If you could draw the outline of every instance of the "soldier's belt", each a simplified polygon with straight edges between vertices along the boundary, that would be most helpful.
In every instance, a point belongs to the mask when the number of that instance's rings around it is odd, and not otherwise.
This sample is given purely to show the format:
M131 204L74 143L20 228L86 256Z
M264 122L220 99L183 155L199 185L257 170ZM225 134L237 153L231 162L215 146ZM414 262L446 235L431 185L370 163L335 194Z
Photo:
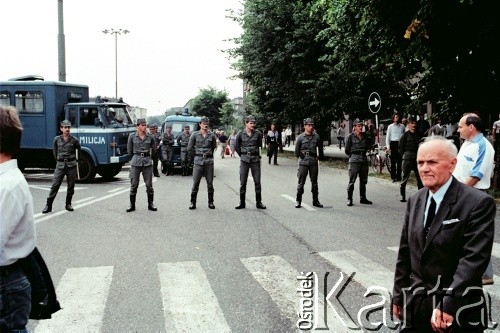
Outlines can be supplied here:
M316 157L317 155L317 154L313 152L306 151L301 153L305 156L309 156Z
M213 154L195 154L195 156L207 158L212 158L213 156Z
M247 153L242 153L243 155L252 156L259 156L259 153L257 152L245 152Z
M61 162L67 163L65 162L71 162L76 160L76 158L66 158L62 159L59 159L56 161Z
M150 153L135 153L135 155L143 157L149 157L150 155Z

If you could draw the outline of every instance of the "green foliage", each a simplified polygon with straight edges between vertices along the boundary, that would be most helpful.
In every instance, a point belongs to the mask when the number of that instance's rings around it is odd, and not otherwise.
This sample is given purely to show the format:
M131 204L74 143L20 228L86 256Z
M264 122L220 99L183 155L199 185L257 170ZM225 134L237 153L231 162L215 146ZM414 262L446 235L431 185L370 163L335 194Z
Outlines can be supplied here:
M224 105L229 102L228 95L226 91L219 91L212 87L209 87L204 89L200 89L199 93L193 100L191 104L191 111L195 114L199 116L205 116L209 118L210 122L210 126L213 128L218 128L222 123L222 116L221 111Z
M461 114L468 111L478 111L486 120L488 115L497 113L500 96L500 60L495 49L500 43L500 21L496 18L495 1L473 0L440 1L422 0L395 1L386 0L244 0L245 10L241 13L233 14L232 18L240 23L244 32L236 41L237 47L227 52L235 61L232 65L249 84L250 88L247 98L248 111L264 122L296 123L306 116L313 116L320 128L327 128L330 121L340 118L345 112L353 117L368 118L372 116L367 109L367 96L376 90L384 99L379 117L389 117L395 109L414 114L430 101L435 107L434 112L455 120Z

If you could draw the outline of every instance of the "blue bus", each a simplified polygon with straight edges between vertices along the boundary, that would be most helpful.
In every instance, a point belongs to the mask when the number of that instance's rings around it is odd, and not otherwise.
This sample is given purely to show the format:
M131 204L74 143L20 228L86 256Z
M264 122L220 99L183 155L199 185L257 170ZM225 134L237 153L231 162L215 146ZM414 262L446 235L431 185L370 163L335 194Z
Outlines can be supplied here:
M129 158L127 154L127 140L130 133L135 132L136 128L131 119L128 105L120 101L112 101L100 98L90 101L88 86L63 82L45 81L40 76L28 76L0 82L0 105L6 106L11 105L17 108L24 129L21 144L21 149L17 156L19 166L22 170L26 168L55 168L55 162L52 147L54 137L60 134L59 127L60 121L67 119L72 123L71 134L79 139L82 147L78 165L79 169L80 181L91 181L98 174L107 179L112 178L120 172L124 163L128 162Z

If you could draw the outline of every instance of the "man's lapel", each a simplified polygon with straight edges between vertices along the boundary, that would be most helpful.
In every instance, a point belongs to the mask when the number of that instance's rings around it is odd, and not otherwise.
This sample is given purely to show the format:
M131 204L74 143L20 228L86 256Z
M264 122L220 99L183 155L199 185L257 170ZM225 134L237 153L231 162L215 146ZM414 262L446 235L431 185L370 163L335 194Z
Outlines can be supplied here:
M426 203L426 199L428 195L428 190L427 190L418 197L415 209L415 213L416 211L414 230L418 238L419 245L421 250L423 251L425 245L424 232L424 220Z
M436 235L442 227L442 223L448 216L451 209L453 205L457 200L458 182L454 177L442 201L431 225L429 231L427 238L425 242L426 246L425 246L424 250Z

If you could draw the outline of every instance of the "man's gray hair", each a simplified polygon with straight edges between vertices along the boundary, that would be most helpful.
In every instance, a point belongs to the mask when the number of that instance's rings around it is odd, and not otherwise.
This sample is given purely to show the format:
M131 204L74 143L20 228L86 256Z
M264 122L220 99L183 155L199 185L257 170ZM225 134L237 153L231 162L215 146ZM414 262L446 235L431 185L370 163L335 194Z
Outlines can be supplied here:
M429 136L424 138L422 144L421 142L420 147L425 144L441 142L446 148L450 157L456 157L458 152L458 150L453 141L453 140L446 139L446 138L440 135L432 135L434 136Z

